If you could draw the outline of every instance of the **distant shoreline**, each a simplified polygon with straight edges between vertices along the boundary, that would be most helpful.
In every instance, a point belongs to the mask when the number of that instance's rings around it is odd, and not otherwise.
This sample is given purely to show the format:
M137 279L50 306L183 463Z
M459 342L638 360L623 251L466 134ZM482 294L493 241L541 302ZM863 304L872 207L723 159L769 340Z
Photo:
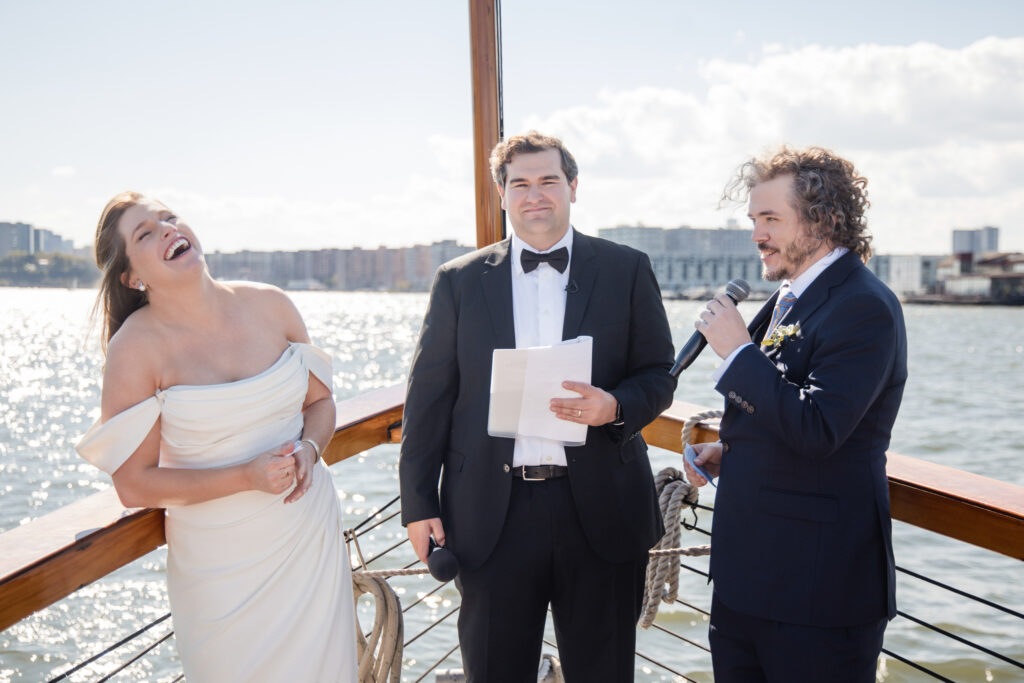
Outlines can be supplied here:
M924 296L901 297L902 305L920 305L924 306L951 305L962 307L976 306L981 307L1001 306L1010 307L1024 306L1024 299L998 300L948 296L944 295L928 295ZM97 282L86 285L65 282L61 283L53 282L44 283L16 284L0 281L0 289L38 289L42 290L65 289L70 291L85 290L97 290ZM333 289L314 290L308 289L291 289L281 288L288 293L314 293L321 294L344 293L385 294L428 294L423 290L382 290L360 289L347 290ZM713 292L703 296L692 296L682 295L672 292L663 292L663 301L705 301L711 298ZM767 300L769 293L752 291L746 302L755 302Z
M912 296L901 297L901 303L906 304L935 305L980 306L1024 306L1024 297L995 298L985 297L970 297L951 295L916 295Z

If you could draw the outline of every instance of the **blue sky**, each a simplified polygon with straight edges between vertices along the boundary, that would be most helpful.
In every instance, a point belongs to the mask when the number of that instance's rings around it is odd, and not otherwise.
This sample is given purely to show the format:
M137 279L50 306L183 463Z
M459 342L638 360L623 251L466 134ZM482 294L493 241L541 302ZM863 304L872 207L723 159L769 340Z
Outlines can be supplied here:
M0 219L32 222L88 244L104 201L123 188L141 189L165 201L190 221L208 250L224 250L401 245L447 238L474 241L467 2L443 0L312 2L0 1ZM503 15L506 132L535 127L562 136L580 161L581 180L573 222L586 233L617 224L723 226L730 217L745 225L744 209L718 209L718 197L731 172L747 157L777 143L821 144L851 158L869 179L876 249L882 253L946 252L952 227L1000 226L1003 248L1024 250L1024 3L1014 2L810 2L626 2L504 0Z

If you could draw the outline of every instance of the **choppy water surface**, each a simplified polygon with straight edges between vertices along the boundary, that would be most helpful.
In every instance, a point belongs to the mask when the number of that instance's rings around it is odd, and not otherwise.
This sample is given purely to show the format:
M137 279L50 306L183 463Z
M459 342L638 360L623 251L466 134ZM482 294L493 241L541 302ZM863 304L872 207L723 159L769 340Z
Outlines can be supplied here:
M94 291L0 289L0 531L10 529L110 486L108 478L73 454L73 443L97 416L102 358L96 337L84 339ZM892 443L892 451L1024 486L1020 420L1024 374L1024 309L911 306L905 309L910 345L910 379ZM163 574L165 554L161 549L0 633L0 680L44 681L168 611ZM404 381L426 300L423 294L297 293L293 297L305 317L313 341L333 354L335 390L339 399ZM895 522L896 563L1020 611L1024 609L1024 574L1022 563ZM1020 660L1024 658L1024 623L947 594L900 574L898 595L901 610ZM1020 681L1024 672L897 618L886 631L886 648L920 662L956 681ZM371 515L397 493L397 447L387 445L333 467L348 526ZM711 681L710 661L706 653L654 630L639 634L639 651L699 681ZM408 649L403 678L412 682L455 643L453 617ZM676 398L718 409L722 404L709 379L715 360L709 351L682 375ZM170 681L180 673L171 641L120 675L119 680ZM450 611L457 594L450 588L426 599L427 607L411 610L406 623L407 637ZM706 619L692 608L663 608L667 627L706 644ZM691 323L701 303L666 302L677 346L692 333ZM684 571L679 592L684 600L706 610L711 596L703 577ZM364 553L372 554L393 544L404 535L399 526L386 526L361 538ZM431 579L409 578L394 582L406 605L434 586ZM881 676L891 682L928 679L897 661L886 658ZM638 658L638 681L673 680L672 676ZM654 468L680 467L678 454L660 451L653 454ZM411 562L412 554L404 545L388 567ZM113 663L103 659L87 671L109 672ZM361 603L363 626L371 624L371 607ZM690 533L684 544L705 543L701 534ZM741 308L749 320L758 304L744 303ZM441 668L460 666L456 653ZM705 560L692 560L689 565L706 569ZM699 526L710 527L710 517L703 514ZM712 492L702 492L704 502L713 502Z

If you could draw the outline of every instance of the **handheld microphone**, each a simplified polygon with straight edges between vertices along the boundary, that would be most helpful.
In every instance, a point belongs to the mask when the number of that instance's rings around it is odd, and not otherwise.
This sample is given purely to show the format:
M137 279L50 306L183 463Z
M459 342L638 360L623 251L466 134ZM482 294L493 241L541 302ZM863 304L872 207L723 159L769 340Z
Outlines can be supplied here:
M707 340L700 331L695 331L690 338L682 348L677 356L674 364L670 371L670 375L674 378L678 377L681 371L688 368L706 346ZM736 305L746 299L750 292L750 285L742 279L733 279L726 286L726 294Z
M454 554L444 547L437 545L432 536L429 540L430 545L428 553L428 565L429 571L432 577L439 581L444 582L450 581L456 577L459 571L459 564Z

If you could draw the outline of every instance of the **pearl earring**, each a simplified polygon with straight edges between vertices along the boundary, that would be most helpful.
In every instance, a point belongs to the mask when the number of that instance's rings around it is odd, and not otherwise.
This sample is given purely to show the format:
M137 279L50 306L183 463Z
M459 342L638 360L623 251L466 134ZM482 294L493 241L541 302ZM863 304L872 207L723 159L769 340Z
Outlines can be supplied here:
M142 283L140 282L136 284L136 289L141 292L145 292L146 288L146 286Z

